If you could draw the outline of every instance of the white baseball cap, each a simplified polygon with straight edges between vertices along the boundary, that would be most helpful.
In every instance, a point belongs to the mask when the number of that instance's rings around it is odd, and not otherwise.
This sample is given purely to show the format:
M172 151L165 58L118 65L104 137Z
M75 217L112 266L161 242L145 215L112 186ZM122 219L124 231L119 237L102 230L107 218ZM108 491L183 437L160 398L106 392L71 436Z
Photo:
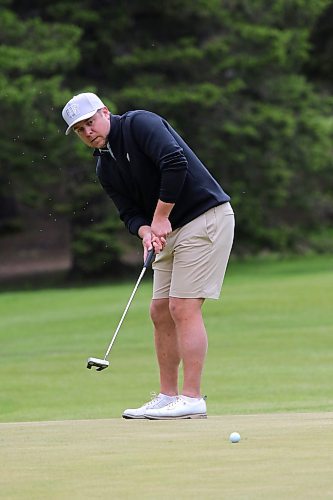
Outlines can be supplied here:
M72 126L81 121L89 118L93 116L97 111L105 106L99 97L93 93L88 92L76 95L65 105L62 111L62 118L67 122L68 127L65 133L67 135L70 133Z

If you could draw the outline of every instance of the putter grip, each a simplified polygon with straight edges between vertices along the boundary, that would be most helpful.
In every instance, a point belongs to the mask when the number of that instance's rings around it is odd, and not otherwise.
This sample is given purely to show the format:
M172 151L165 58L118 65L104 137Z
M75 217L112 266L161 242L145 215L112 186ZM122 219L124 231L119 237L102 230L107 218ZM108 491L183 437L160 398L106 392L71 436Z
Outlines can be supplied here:
M144 263L144 267L146 268L150 266L154 259L155 254L154 253L154 249L152 248L153 249L149 250L148 254Z

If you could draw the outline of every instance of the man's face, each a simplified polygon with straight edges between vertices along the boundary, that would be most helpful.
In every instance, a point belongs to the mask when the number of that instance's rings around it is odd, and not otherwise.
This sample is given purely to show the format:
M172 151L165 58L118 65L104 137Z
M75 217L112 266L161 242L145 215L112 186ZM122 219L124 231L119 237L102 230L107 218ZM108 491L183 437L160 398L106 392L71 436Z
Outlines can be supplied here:
M95 148L101 148L106 146L107 140L108 135L110 131L110 113L106 107L99 110L91 117L87 119L81 121L74 125L73 128L74 131L78 136L88 147Z

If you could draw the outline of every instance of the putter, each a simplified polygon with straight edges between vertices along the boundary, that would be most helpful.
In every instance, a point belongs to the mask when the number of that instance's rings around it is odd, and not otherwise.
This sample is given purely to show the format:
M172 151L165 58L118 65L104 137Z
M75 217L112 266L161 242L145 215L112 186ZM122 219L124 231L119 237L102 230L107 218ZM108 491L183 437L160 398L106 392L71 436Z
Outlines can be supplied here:
M109 366L110 363L107 359L109 355L117 336L124 319L130 306L134 296L141 281L146 271L147 267L149 267L153 260L154 256L154 249L151 249L148 254L141 272L131 295L121 318L114 334L103 359L92 357L88 358L87 363L87 368L90 369L95 366L96 371L101 371Z

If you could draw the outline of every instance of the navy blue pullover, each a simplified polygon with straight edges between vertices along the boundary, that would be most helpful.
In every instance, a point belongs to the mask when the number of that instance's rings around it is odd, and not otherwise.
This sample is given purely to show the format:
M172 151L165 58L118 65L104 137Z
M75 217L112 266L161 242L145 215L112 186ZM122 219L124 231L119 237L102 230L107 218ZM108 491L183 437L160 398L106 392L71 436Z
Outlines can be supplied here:
M111 126L108 138L108 150L95 150L94 156L98 156L96 172L102 186L116 205L121 219L131 233L137 235L140 227L151 224L158 200L175 204L169 217L172 229L179 228L213 207L229 201L229 197L190 148L166 120L154 113L142 110L128 112L123 115L111 115Z

